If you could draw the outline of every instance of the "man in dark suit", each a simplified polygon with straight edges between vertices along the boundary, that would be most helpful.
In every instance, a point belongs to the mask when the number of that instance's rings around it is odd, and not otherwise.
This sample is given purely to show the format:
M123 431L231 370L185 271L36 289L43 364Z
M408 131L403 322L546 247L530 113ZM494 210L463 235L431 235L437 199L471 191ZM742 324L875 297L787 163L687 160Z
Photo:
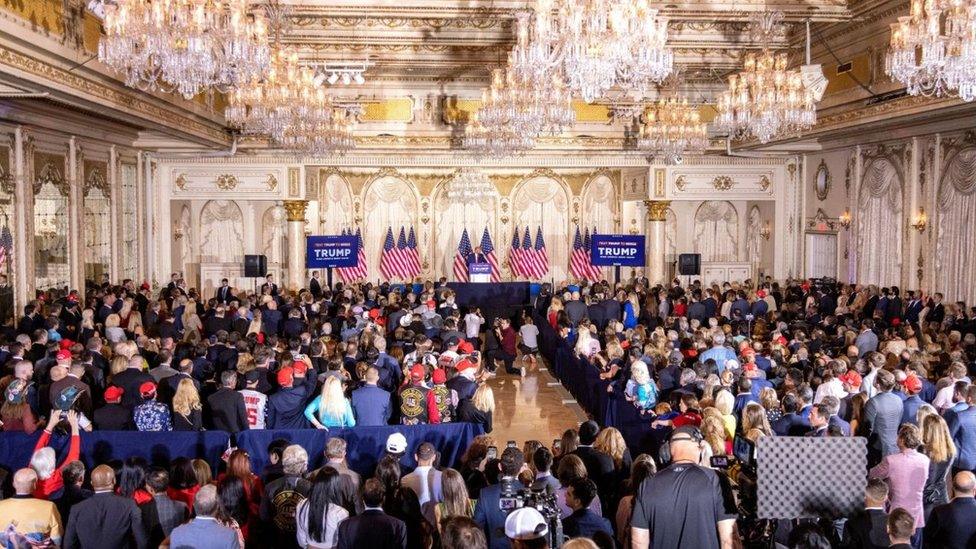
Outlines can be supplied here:
M100 431L119 431L134 430L133 418L131 409L121 404L123 396L123 389L116 386L109 386L104 393L104 399L105 405L100 407L94 411L93 422L96 429Z
M274 282L274 278L273 274L268 273L266 276L266 281L260 288L262 295L267 294L274 296L278 296L278 286Z
M214 429L235 433L250 429L243 395L236 391L237 376L236 372L229 370L221 373L221 388L207 399Z
M476 246L472 252L466 259L468 265L475 263L487 263L487 258L482 249L481 246Z
M103 547L122 548L133 547L142 548L147 546L147 534L143 526L141 512L132 498L120 496L114 493L115 477L113 469L106 465L100 465L92 471L91 480L94 496L73 506L67 525L63 545L65 549L80 547Z
M771 426L774 432L780 436L800 436L810 429L809 421L804 419L797 413L798 401L794 394L789 393L784 396L782 403L783 414L779 419L773 422Z
M566 496L566 503L574 511L564 521L564 533L570 537L580 537L591 538L599 532L603 532L612 539L613 531L610 521L589 509L591 503L597 494L597 486L589 479L574 479L568 488Z
M958 451L957 461L953 465L953 471L976 469L976 385L970 385L967 391L966 401L969 407L956 413L953 421L948 422L953 441Z
M223 278L221 281L221 286L217 289L215 297L218 303L224 304L228 304L234 297L229 286L229 282L227 278Z
M505 535L505 523L508 513L500 509L501 488L503 483L513 483L520 485L517 477L524 464L524 455L520 449L513 447L508 447L503 452L499 462L500 476L499 483L483 488L480 492L474 512L474 520L484 530L488 543L488 549L507 549L511 548L511 542Z
M809 419L811 430L804 435L810 437L827 437L829 414L829 408L826 404L820 403L812 407Z
M310 292L315 299L319 299L322 295L322 291L321 284L319 280L319 271L313 271L312 276L309 282L308 288Z
M370 366L365 374L365 386L353 391L351 395L351 402L355 417L357 426L383 426L388 425L392 410L390 393L378 387L379 373L375 366Z
M861 421L858 426L858 436L864 436L868 438L868 458L869 466L873 466L880 462L883 457L898 452L897 439L897 432L901 422L903 411L902 400L891 392L895 384L895 376L886 370L878 370L874 383L878 393L865 404Z
M214 310L214 314L206 318L203 323L204 335L208 337L216 335L221 332L230 332L232 325L231 319L226 317L226 309L224 305L218 305ZM226 333L224 337L226 340Z
M841 546L853 549L880 549L889 547L890 540L886 530L887 515L885 511L885 504L888 494L888 486L883 479L870 479L865 490L865 508L845 522Z
M933 303L928 314L925 319L926 322L931 323L942 323L945 317L945 310L944 305L942 302L944 298L943 294L939 293L935 293L933 297Z
M143 383L148 382L155 383L155 379L148 373L141 369L143 357L137 355L130 360L127 368L113 377L111 385L124 389L122 404L131 409L142 403L139 388Z
M582 423L578 429L580 444L572 453L576 455L582 460L587 471L587 476L596 483L601 501L609 501L613 491L613 480L614 462L610 456L599 451L592 447L599 432L599 425L594 421L590 420Z
M921 310L923 309L923 302L917 297L913 291L910 291L906 293L908 301L906 306L905 315L905 321L912 324L917 324Z
M953 477L953 488L954 498L948 503L934 508L926 522L923 538L926 547L937 547L949 549L967 549L976 546L976 487L976 478L971 471L960 471Z
M366 547L373 549L405 549L407 545L406 532L406 526L404 522L388 515L382 509L386 489L378 479L368 479L365 484L363 490L363 501L366 509L359 515L348 518L340 523L338 533L338 549L356 549Z

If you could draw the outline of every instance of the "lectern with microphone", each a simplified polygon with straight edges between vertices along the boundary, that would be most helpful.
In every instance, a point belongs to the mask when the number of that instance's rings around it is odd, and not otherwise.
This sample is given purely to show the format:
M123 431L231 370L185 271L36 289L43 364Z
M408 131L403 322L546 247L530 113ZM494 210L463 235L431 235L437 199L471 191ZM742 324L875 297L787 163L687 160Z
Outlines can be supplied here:
M473 262L468 264L469 277L469 281L473 283L491 283L491 275L492 271L491 264L486 262Z

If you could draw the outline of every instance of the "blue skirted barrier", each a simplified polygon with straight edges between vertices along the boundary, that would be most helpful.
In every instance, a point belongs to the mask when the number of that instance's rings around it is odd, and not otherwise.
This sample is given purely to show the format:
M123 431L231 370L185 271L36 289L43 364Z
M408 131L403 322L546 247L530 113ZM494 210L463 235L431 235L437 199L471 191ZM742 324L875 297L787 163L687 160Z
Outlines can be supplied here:
M587 361L577 357L573 349L551 327L545 318L536 315L535 323L540 329L539 344L540 352L549 364L550 371L572 395L583 409L591 415L601 426L617 428L623 436L632 454L649 453L656 455L657 449L667 435L667 429L652 429L648 418L641 415L633 403L624 399L622 383L615 387L613 392L607 392L612 382L600 379L599 370Z
M237 446L248 451L252 462L252 470L259 472L267 465L267 446L274 439L283 438L302 445L308 451L311 469L320 466L324 460L323 454L328 438L339 436L348 442L347 459L351 468L362 474L370 474L379 458L384 454L386 439L393 432L402 432L408 440L408 451L402 462L411 468L416 465L412 455L421 442L431 442L441 454L441 464L455 465L472 440L484 431L480 425L464 423L438 425L359 427L349 429L317 430L262 430L246 431L237 435ZM182 432L93 431L81 435L81 459L90 470L95 465L136 456L145 458L150 464L166 467L175 457L203 458L217 471L221 456L231 443L230 434L222 431ZM0 466L12 472L28 465L40 432L31 435L15 432L0 432ZM50 443L57 453L59 463L68 452L69 436L53 436Z

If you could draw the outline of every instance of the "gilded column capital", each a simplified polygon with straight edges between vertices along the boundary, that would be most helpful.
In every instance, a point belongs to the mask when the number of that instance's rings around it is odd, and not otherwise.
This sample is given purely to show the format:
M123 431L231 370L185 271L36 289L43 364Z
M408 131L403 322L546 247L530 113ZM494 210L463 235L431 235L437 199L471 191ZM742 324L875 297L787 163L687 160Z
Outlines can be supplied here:
M288 200L283 202L283 206L286 211L287 217L287 221L292 222L305 222L305 214L308 203L306 200Z
M666 212L672 202L668 200L644 200L645 207L647 207L648 221L666 221Z

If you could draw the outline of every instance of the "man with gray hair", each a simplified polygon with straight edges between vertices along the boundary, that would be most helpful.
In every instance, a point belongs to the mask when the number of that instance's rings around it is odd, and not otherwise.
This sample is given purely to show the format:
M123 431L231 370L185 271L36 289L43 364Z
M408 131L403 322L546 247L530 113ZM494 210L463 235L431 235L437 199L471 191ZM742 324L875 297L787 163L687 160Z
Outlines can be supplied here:
M284 475L268 484L266 488L266 495L262 500L260 515L263 522L271 527L268 540L274 540L274 546L296 547L296 528L295 515L298 504L309 496L312 487L311 483L303 478L308 468L308 454L302 446L294 444L285 448L281 459Z
M698 361L703 364L710 359L714 360L717 366L719 375L726 369L728 360L735 360L737 355L729 348L725 346L725 334L720 332L714 335L712 339L713 346L701 354Z
M214 429L235 433L250 429L243 395L236 391L237 375L234 370L227 370L221 373L221 388L212 395L208 397L207 401L210 407L212 420Z
M212 485L206 485L199 490L194 498L194 510L196 517L186 524L174 529L170 537L170 549L240 549L240 545L235 531L217 523L215 518L219 505L216 487Z
M381 336L376 336L373 341L374 346L379 353L374 364L379 373L378 386L384 390L392 393L401 384L403 374L399 362L393 357L387 353L387 341Z
M0 529L7 531L7 546L33 546L41 541L48 541L55 547L59 546L62 538L62 519L54 503L49 501L32 497L38 478L34 470L29 468L17 470L12 481L17 496L0 501ZM14 539L12 531L16 532L17 539ZM17 538L23 542L18 545Z

